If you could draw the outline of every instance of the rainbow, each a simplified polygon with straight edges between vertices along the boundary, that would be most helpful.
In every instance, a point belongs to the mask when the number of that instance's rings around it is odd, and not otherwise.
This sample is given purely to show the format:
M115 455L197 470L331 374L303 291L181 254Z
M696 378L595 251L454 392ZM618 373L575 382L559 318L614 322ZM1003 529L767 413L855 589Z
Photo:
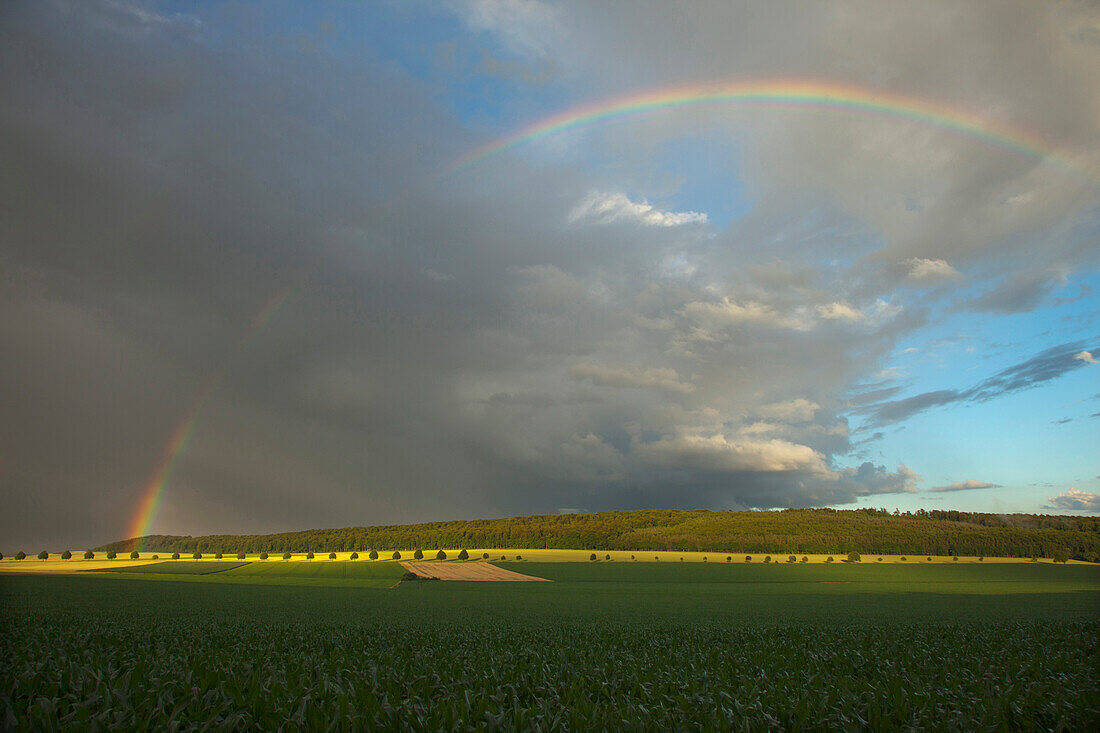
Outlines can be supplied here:
M835 82L777 79L689 85L649 90L603 100L563 111L473 149L454 160L440 172L444 176L509 150L513 150L564 133L618 120L676 109L706 107L726 107L833 110L908 121L966 136L1014 153L1043 160L1065 172L1089 178L1095 186L1098 179L1057 155L1054 147L1042 134L963 108L923 98Z
M140 552L144 549L145 538L149 535L166 488L179 457L184 453L205 406L221 384L231 362L227 361L207 377L196 391L182 418L172 432L140 494L137 508L130 522L128 536L133 541L134 549ZM312 260L300 270L299 274L276 290L249 321L249 326L231 354L238 355L260 333L319 263L319 257Z

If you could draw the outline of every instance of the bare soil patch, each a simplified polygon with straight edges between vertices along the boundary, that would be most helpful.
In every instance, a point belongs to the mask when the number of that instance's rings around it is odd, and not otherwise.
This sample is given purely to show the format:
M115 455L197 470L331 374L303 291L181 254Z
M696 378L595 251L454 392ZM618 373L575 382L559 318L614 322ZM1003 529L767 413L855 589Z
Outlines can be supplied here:
M546 579L522 574L495 566L485 562L445 562L436 561L430 562L402 561L401 565L418 576L443 580L471 581L512 582L537 581L550 582Z

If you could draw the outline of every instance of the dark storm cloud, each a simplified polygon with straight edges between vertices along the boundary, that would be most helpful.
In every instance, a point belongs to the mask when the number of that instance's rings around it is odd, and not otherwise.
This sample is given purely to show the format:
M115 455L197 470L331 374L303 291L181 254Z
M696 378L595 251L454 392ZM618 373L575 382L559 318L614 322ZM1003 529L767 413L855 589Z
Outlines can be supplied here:
M1004 247L1032 254L1006 233L1009 222L1050 234L1053 222L1073 222L1081 194L1033 165L929 129L885 135L872 119L836 125L815 115L767 117L730 130L724 117L673 120L701 138L740 141L728 163L752 181L753 208L722 229L693 206L674 206L676 187L651 161L669 143L669 126L626 125L591 132L613 171L588 169L586 144L525 151L441 178L435 172L485 138L463 129L435 75L425 82L340 27L289 43L266 36L267 6L204 6L177 16L121 2L7 3L0 9L0 392L0 491L9 510L0 520L2 542L87 545L119 538L170 437L210 379L218 381L173 472L155 528L169 533L241 532L483 516L577 508L806 506L914 490L917 475L903 465L845 465L852 443L842 413L858 402L896 419L963 397L955 393L891 403L890 385L847 401L843 395L881 369L899 339L928 323L930 308L894 293L909 258L997 263ZM951 6L950 25L904 2L878 14L843 4L808 3L800 10L703 4L674 24L663 5L454 3L474 33L459 40L495 40L481 70L534 90L571 85L576 99L707 78L819 75L870 83L877 74L913 90L945 77L955 100L986 93L1029 123L1088 149L1093 95L1075 57L1036 41L1036 27L1061 26L1030 4L1012 13ZM1060 365L1036 360L965 392L965 399L985 399L1057 377ZM1065 230L1046 238L1045 267L1072 269L1096 258L1081 242L1091 229ZM259 327L254 321L280 292L285 300ZM991 281L1010 274L989 264Z

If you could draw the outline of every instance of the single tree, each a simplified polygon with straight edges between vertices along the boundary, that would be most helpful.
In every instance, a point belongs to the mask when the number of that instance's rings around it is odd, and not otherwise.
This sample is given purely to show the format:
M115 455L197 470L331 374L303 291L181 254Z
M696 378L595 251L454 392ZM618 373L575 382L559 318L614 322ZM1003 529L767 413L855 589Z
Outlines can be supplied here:
M413 556L415 560L419 560L423 559L423 553L421 549L417 548L414 552Z
M594 553L592 553L591 552L589 560L594 562L597 561L597 555Z
M485 552L483 552L482 559L484 560L488 560L489 558L489 553Z
M291 552L287 551L283 553L282 558L284 560L290 560L292 556Z
M439 549L435 555L435 559L441 561L446 560L447 556L444 550Z
M36 556L40 560L44 560L48 559L49 555L48 551L43 550Z
M193 559L197 560L201 560L203 556L201 552L196 551L193 555Z
M770 555L764 558L764 563L766 563L766 564L771 562L771 558Z
M218 551L215 555L215 559L219 560L223 559L223 553Z
M261 552L259 556L260 560L264 560L265 561L269 558L269 554L266 552Z
M702 558L702 562L706 563L707 561L707 556L705 556Z
M378 559L379 554L376 550L372 548L368 554L369 559L373 561Z
M877 560L877 562L882 562L883 560L883 558L882 557L878 557Z
M155 560L159 560L160 559L158 554L153 554L151 559Z
M0 552L0 560L4 559L3 558L3 554L4 553Z
M72 555L71 551L67 550L62 553L61 558L61 559L66 560L67 560L71 559Z
M238 560L244 560L246 556L247 555L243 552L238 552L236 556Z
M680 562L684 562L684 558L682 555L680 558Z
M726 562L728 563L732 561L732 556L727 556L726 558Z
M851 563L856 563L861 562L861 554L855 551L853 551L848 553L847 560Z
M140 556L139 553L135 550L130 552L130 559L135 560L139 559Z
M833 556L828 556L826 560L826 563L830 563L834 562L834 560Z
M25 552L21 551L18 551L14 557L15 560L19 561L24 560L26 556Z
M788 558L787 562L790 563L796 563L798 558L794 555L789 555Z
M328 556L329 561L330 560L336 560L337 556L335 552L330 552Z
M901 562L906 562L907 560L906 556L901 556L900 559Z
M632 554L630 557L631 560L634 561L635 561L635 556Z
M979 562L983 562L984 560L984 556L979 556L978 560Z
M117 553L114 550L107 552L106 557L109 560L113 560L117 557Z
M179 552L174 552L172 555L172 559L175 560L179 560L181 556Z
M803 556L800 562L803 563L808 563L808 556Z
M1055 549L1052 556L1054 562L1068 563L1070 556L1068 549L1062 546Z
M458 555L458 559L464 561L469 559L469 555L466 549L462 548Z
M522 561L522 556L520 555L516 555L516 561Z
M402 556L401 557L401 553L397 550L395 550L392 554L392 559L395 560L400 560Z
M1034 556L1031 558L1031 562L1037 562L1039 561L1039 557L1038 556Z
M611 556L609 553L605 555L605 560L609 561L611 560Z
M313 560L315 556L313 552L309 550L306 554L306 559L309 560Z
M952 557L952 561L954 562L958 562L959 561L959 557L956 555Z
M929 555L926 559L927 562L932 562L932 557L930 556Z
M354 561L359 559L359 555L358 552L352 552L350 556L350 559Z
M750 555L746 555L744 561L744 562L749 563L752 561L752 556Z
M84 559L89 560L94 559L94 554L91 550L87 550L84 554Z

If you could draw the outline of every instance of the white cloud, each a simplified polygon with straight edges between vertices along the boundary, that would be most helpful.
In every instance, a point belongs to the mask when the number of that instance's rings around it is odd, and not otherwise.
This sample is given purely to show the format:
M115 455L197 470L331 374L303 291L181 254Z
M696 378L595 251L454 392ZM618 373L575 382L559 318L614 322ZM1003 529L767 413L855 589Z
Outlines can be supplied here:
M1095 512L1100 512L1100 495L1081 491L1075 488L1070 488L1064 493L1054 497L1047 497L1052 508L1072 511Z
M695 385L689 382L682 381L676 371L670 368L631 369L608 367L590 364L576 364L570 370L569 377L574 380L587 381L597 386L616 387L637 387L654 388L673 392L688 393L695 391Z
M928 490L935 492L949 492L969 490L975 490L991 488L1000 488L1001 485L993 483L985 482L974 479L966 479L968 480L955 482L947 485L933 487Z
M684 434L641 445L636 452L642 460L664 467L689 467L713 471L806 471L819 474L830 474L824 455L807 446L777 439L759 441L755 440L731 440L721 433L709 434Z
M1091 352L1083 350L1083 351L1077 353L1072 357L1076 360L1080 360L1088 364L1095 364L1098 362L1094 357Z
M634 202L621 192L601 192L595 191L589 194L576 205L569 215L569 223L575 223L586 220L602 224L617 222L632 222L651 227L673 227L691 224L705 224L709 220L705 213L690 211L682 212L660 211L646 201Z
M932 259L916 257L911 257L903 262L909 269L907 278L914 281L925 282L933 282L958 278L962 275L944 259Z
M821 407L816 403L803 398L797 398L790 400L762 405L753 412L762 417L790 423L802 423L811 421L815 413Z
M837 320L849 322L859 322L868 318L864 312L854 308L846 303L838 301L824 305L817 306L816 310L819 316L825 320Z
M736 302L724 296L720 302L706 302L700 301L689 303L685 306L685 312L699 321L716 326L726 326L744 324L750 324L798 330L807 330L810 326L810 322L799 315L781 313L770 305L756 301Z

